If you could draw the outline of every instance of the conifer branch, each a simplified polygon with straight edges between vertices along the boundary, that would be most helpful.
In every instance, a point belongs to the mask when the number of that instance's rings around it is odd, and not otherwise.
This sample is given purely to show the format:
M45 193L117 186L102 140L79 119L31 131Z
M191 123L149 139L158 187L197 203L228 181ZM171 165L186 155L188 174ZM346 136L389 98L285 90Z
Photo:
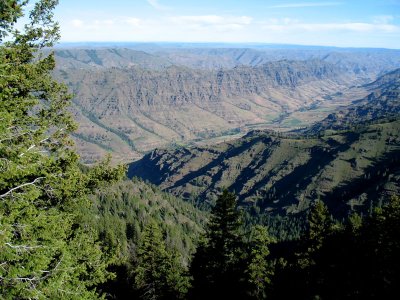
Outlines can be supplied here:
M46 177L39 177L34 180L34 181L27 183L22 184L9 190L9 191L4 194L0 195L0 198L4 198L8 195L12 193L14 191L22 188L26 186L33 185L34 185L39 181L45 178Z

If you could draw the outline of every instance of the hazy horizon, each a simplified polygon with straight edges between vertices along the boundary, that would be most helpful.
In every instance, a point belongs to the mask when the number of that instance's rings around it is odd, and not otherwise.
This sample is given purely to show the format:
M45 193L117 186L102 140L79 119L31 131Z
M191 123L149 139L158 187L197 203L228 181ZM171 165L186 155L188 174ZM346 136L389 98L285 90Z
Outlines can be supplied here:
M363 49L400 50L400 48L378 47L359 47L326 45L298 44L267 43L257 42L214 42L202 41L196 42L174 41L89 41L62 41L57 44L56 47L82 47L80 46L87 47L127 47L148 45L151 46L168 46L180 48L197 48L195 47L203 48L243 48L266 49L297 49L301 48L306 50L311 49L345 49L352 50Z
M154 43L165 42L192 43L248 43L298 45L309 45L335 47L400 49L400 0L388 0L374 1L370 0L338 1L296 1L292 0L282 1L272 0L268 1L256 0L241 1L223 0L217 1L205 0L201 1L165 0L120 0L112 2L101 0L94 1L62 0L54 13L61 26L61 42L137 42Z

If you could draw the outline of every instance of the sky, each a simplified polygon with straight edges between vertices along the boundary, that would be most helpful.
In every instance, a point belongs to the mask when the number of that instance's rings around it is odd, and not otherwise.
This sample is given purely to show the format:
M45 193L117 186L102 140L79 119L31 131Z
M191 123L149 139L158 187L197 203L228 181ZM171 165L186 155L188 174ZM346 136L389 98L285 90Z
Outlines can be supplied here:
M307 0L301 1L285 0L145 0L61 0L54 14L61 26L62 42L201 42L246 43L268 43L351 47L400 48L400 0L329 0L323 1Z

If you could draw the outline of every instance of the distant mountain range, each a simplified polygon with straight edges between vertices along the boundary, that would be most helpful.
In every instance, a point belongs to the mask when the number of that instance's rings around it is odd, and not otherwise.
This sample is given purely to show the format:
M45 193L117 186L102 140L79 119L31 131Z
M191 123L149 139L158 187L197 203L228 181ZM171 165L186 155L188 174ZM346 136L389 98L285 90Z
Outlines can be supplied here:
M232 47L220 45L210 46L204 45L180 46L167 44L162 46L150 44L124 45L118 47L104 44L90 46L85 44L79 45L56 49L58 68L104 67L119 67L123 68L135 65L150 69L158 69L171 65L184 66L195 69L215 70L220 68L229 69L239 66L258 66L272 61L287 60L304 60L317 59L327 62L336 64L359 73L364 73L368 75L382 73L400 66L400 51L387 49L360 49L325 47L309 47L301 46L285 47L281 46L271 47Z
M90 70L112 68L127 68L135 66L150 69L161 69L173 65L173 63L162 57L160 57L141 51L121 48L117 49L113 48L106 48L84 49L75 48L71 49L67 48L68 49L59 49L55 51L57 62L57 70L80 69Z
M368 50L354 49L326 48L281 48L276 48L202 48L164 49L154 54L167 58L176 64L187 66L193 68L211 69L224 68L232 68L239 65L254 66L258 66L272 61L287 60L307 60L318 59L352 71L364 75L369 76L373 73L379 74L399 65L400 53L396 50L372 49Z
M215 139L226 139L235 134L243 134L255 128L275 128L282 127L286 130L306 126L325 117L338 106L349 104L356 94L360 99L368 94L368 89L361 85L375 80L377 76L400 65L400 51L378 49L359 51L319 48L309 49L215 48L155 47L142 51L120 48L68 48L56 50L57 68L55 76L69 85L75 97L72 110L81 128L75 135L77 146L84 162L90 163L108 152L112 153L115 160L127 162L139 158L145 153L157 147Z

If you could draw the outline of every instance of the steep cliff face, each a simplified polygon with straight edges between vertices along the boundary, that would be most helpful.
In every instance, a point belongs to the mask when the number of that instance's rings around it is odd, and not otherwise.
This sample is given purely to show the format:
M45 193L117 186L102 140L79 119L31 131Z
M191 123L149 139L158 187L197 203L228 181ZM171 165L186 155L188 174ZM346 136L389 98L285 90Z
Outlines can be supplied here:
M173 66L160 70L152 70L135 67L125 68L95 68L83 69L79 68L63 69L56 72L56 76L68 84L74 93L75 112L77 120L81 125L77 136L80 141L85 140L82 146L89 142L97 148L108 149L129 161L142 153L158 146L227 134L255 124L272 124L280 115L289 113L320 100L327 94L334 93L338 88L347 86L351 83L357 83L357 79L330 64L316 60L312 61L286 61L272 62L255 68L243 66L229 70L207 71L195 70ZM93 153L100 150L93 149Z
M171 106L188 103L202 103L210 101L222 101L228 97L239 97L248 96L253 94L260 95L267 92L273 88L293 89L309 82L328 79L342 83L350 76L342 73L340 69L330 64L315 60L311 61L286 61L272 62L255 68L242 66L229 70L223 70L208 72L173 66L160 71L137 68L112 68L96 70L62 70L59 76L67 81L74 90L80 103L87 105L92 109L105 99L96 99L96 96L107 96L115 90L125 93L127 97L117 98L121 102L130 103L131 107L146 106L154 106L166 104Z

